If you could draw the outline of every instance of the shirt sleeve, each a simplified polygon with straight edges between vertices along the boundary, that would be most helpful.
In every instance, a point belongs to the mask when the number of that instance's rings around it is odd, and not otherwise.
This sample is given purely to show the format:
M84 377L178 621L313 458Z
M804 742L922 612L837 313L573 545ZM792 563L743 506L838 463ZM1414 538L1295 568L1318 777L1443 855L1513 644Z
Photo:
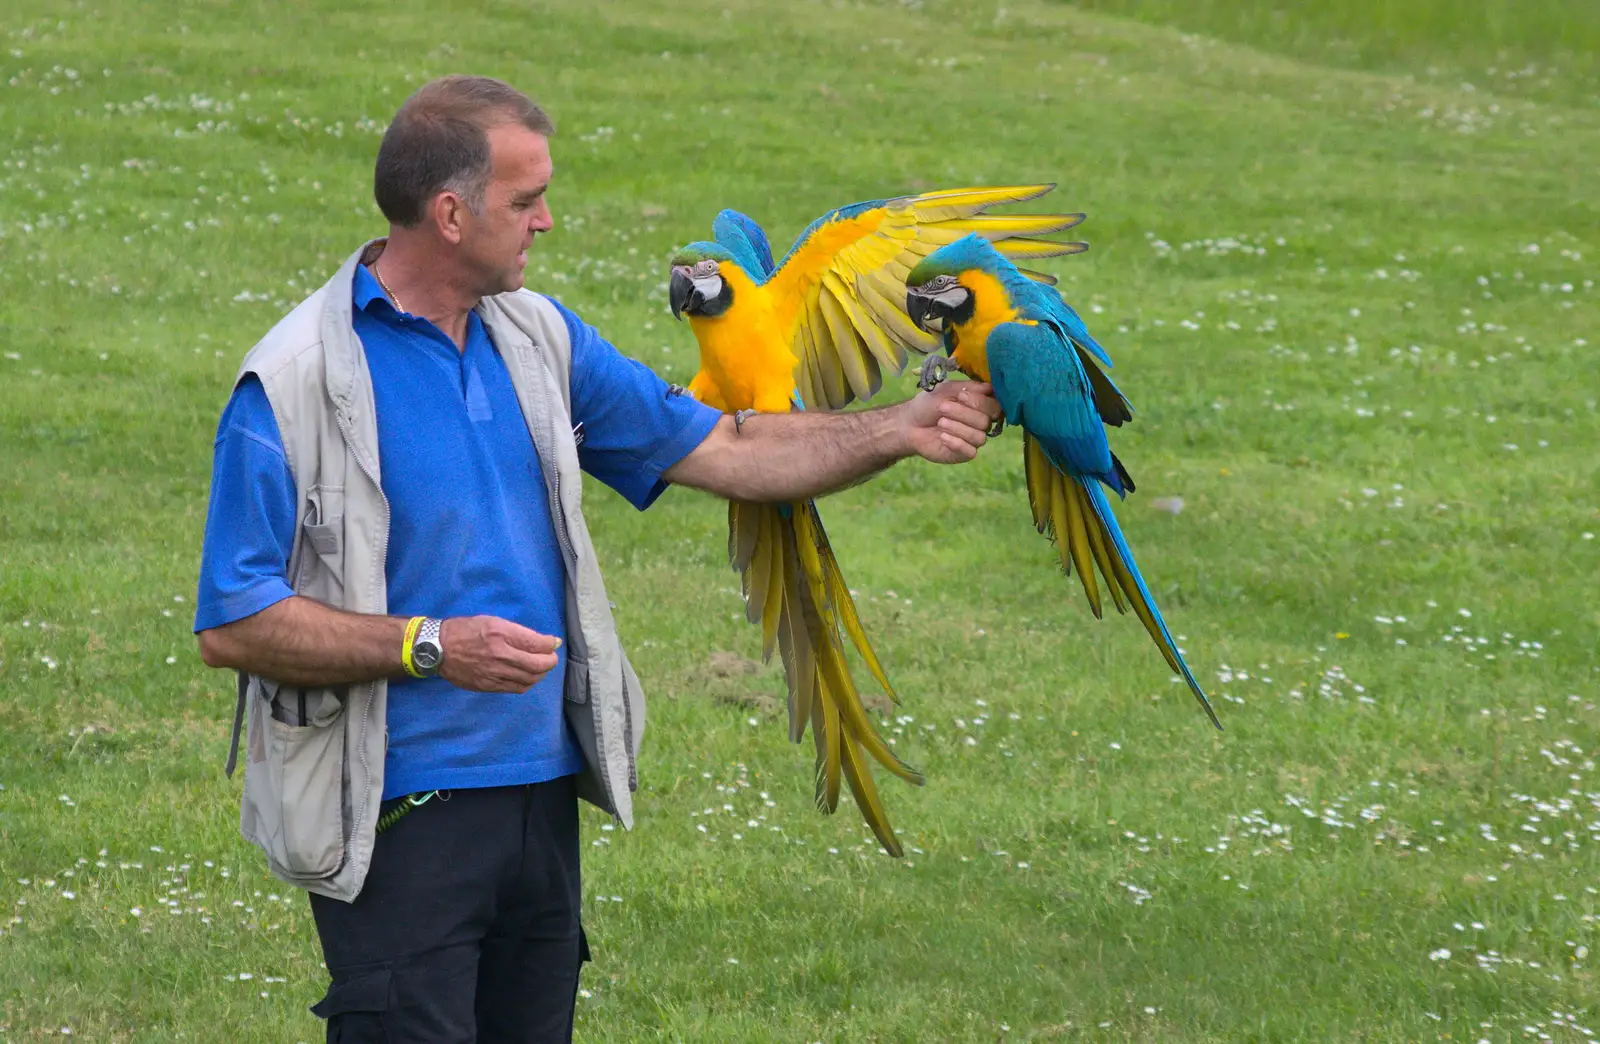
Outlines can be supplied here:
M294 594L287 580L287 565L292 546L295 511L295 483L282 448L280 430L261 382L251 374L240 383L222 414L214 447L214 464L199 581L194 631L199 632L250 616Z
M710 433L723 414L682 393L674 393L666 382L645 365L624 356L591 326L555 301L567 324L573 350L570 386L573 422L582 425L583 439L578 449L581 468L615 490L641 511L646 508L668 487L661 475L698 446Z

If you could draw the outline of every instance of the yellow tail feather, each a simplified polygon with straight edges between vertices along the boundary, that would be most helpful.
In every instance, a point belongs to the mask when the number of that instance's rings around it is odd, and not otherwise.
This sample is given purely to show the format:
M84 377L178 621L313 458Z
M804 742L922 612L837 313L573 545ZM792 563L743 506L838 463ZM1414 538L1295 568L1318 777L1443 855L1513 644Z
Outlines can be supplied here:
M1095 617L1102 617L1102 606L1094 573L1097 567L1119 612L1127 612L1130 607L1155 643L1174 674L1183 674L1176 650L1168 643L1126 564L1116 551L1083 485L1053 466L1035 437L1024 432L1024 454L1026 485L1036 527L1055 542L1065 571L1070 574L1075 567Z
M748 616L763 627L764 653L768 659L774 646L780 648L789 692L790 738L798 743L810 721L818 754L815 772L817 804L828 813L836 808L842 782L848 782L862 815L887 850L899 856L900 849L863 755L867 753L907 781L920 785L924 777L897 757L874 728L850 672L844 650L844 634L856 647L874 676L892 698L899 700L869 642L813 502L790 504L787 518L778 505L740 504L730 507L730 559L737 567L742 559Z
M1096 618L1101 618L1103 614L1089 543L1087 527L1098 523L1084 518L1084 507L1075 491L1068 488L1065 482L1057 481L1053 495L1064 500L1068 525L1065 541L1078 572L1080 581ZM1063 536L1058 529L1057 537L1059 542Z
M840 791L841 773L841 725L835 703L826 696L826 687L822 686L821 697L813 706L813 733L817 751L815 799L818 808L829 814L836 810Z
M858 746L847 737L841 745L841 757L843 773L849 784L865 820L883 847L890 855L898 858L903 855L903 850L888 819L869 769Z
M1077 499L1085 516L1094 519L1095 523L1087 527L1090 549L1102 575L1106 578L1106 586L1119 613L1125 614L1129 609L1120 582L1115 582L1111 564L1112 556L1107 545L1106 535L1096 516L1086 493L1081 486L1062 475L1061 481L1070 485L1071 492Z
M758 505L729 501L729 550L730 560L735 570L743 573L750 565L759 533L761 516Z
M747 620L752 623L758 623L767 601L767 589L772 579L774 556L778 550L768 527L768 516L763 505L744 505L745 510L753 509L755 537L749 564L742 572L742 585L747 607Z
M815 654L806 626L806 615L801 605L800 586L796 578L786 583L779 644L784 650L785 675L789 682L790 741L798 744L803 737L807 722L811 720L814 705L817 699L817 674Z
M820 557L827 586L827 593L837 613L840 624L871 673L893 703L898 705L901 701L872 647L859 618L858 611L830 545L823 533ZM814 503L810 509L817 532L822 533L820 519L815 517Z
M1049 466L1042 449L1031 435L1025 432L1023 438L1025 473L1025 481L1032 513L1037 530L1041 533L1049 532L1051 504L1048 477Z

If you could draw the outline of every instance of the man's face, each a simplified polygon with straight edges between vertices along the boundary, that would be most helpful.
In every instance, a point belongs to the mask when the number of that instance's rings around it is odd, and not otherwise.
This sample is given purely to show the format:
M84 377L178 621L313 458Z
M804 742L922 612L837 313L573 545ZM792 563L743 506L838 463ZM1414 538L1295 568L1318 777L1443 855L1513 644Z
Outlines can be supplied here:
M545 194L554 170L546 137L516 124L503 124L488 131L492 171L481 215L463 215L461 257L479 277L481 293L486 296L522 288L528 250L536 233L549 231L554 225Z

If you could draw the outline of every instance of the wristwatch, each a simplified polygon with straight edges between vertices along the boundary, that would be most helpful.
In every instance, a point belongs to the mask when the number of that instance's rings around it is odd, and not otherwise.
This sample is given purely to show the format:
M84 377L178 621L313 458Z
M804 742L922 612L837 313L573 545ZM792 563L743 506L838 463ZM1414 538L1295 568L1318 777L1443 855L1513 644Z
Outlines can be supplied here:
M442 620L435 618L425 618L418 628L411 645L410 658L418 677L432 676L437 674L443 655L441 636Z

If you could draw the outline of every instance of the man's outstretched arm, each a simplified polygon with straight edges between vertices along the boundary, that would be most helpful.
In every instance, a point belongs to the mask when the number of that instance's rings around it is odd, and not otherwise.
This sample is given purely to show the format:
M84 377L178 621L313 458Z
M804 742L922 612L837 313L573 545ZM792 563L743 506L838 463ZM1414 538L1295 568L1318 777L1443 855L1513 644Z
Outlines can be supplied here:
M971 461L986 440L986 431L1003 413L988 384L957 380L898 404L862 411L826 413L816 411L748 415L740 426L726 416L698 447L664 473L664 479L733 499L749 501L778 501L802 499L837 489L909 456L919 456L939 464Z

